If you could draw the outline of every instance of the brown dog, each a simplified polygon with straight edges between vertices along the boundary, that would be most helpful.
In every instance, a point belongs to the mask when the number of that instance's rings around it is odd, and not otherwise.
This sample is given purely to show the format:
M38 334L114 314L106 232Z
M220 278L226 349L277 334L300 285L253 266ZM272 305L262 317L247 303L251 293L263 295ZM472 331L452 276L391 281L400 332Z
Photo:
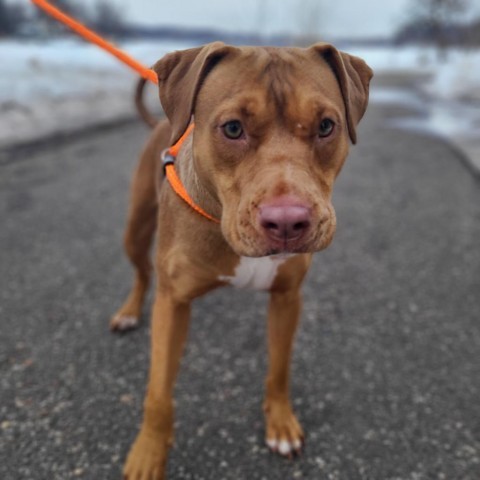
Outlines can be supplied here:
M270 291L268 322L269 363L264 406L266 421L266 442L271 449L287 457L301 449L304 435L289 402L289 366L293 339L301 310L300 286L310 264L312 253L327 248L334 234L336 222L331 200L333 184L347 156L350 141L356 142L356 126L366 110L371 70L363 60L338 51L329 44L318 44L306 49L290 48L233 47L215 43L203 47L168 54L154 66L159 78L160 99L169 121L157 125L141 157L134 179L125 244L127 253L136 268L136 280L129 297L111 321L112 330L123 330L137 326L151 274L150 249L156 231L157 235L155 266L158 279L152 317L150 377L144 407L143 424L124 467L124 477L130 480L163 479L168 450L173 441L173 408L172 391L187 333L191 301L215 288L229 284ZM160 151L179 139L191 121L195 117L195 130L183 144L174 168L193 201L212 216L220 220L218 224L201 216L177 196L168 182L162 182Z

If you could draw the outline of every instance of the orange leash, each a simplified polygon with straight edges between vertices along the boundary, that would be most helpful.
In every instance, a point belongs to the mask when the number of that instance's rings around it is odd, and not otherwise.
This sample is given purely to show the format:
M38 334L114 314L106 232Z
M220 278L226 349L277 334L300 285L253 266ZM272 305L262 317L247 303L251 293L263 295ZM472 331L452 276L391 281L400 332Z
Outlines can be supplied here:
M163 151L161 156L165 171L166 177L175 193L194 210L201 215L211 221L218 224L221 222L218 219L205 212L201 207L197 205L189 195L178 176L174 166L174 163L182 145L186 139L194 129L194 123L191 123L180 139L172 146Z
M52 17L70 28L84 38L110 53L124 63L139 73L142 77L147 79L153 83L158 84L158 79L156 73L152 70L146 67L112 44L107 41L75 19L69 16L57 8L53 6L45 0L30 0L46 13Z
M108 42L97 34L75 19L53 6L45 0L30 0L39 8L52 17L70 28L85 39L98 46L111 54L137 72L144 78L158 85L158 79L155 71L146 67L112 44ZM184 187L179 178L174 167L174 162L183 143L194 128L194 124L192 122L177 143L164 151L162 154L166 177L176 194L194 210L209 220L216 223L220 223L220 221L206 212L193 201Z

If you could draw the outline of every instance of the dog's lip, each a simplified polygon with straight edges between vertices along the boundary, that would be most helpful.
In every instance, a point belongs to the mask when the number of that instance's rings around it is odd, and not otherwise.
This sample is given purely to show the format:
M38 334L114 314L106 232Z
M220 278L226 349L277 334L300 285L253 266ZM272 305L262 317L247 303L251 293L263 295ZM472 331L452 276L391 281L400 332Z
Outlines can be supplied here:
M282 254L290 254L313 253L323 250L330 245L333 235L329 235L330 229L327 228L320 231L320 236L317 238L307 237L309 238L302 237L289 240L276 240L269 238L267 241L266 256Z
M281 239L275 240L269 239L267 249L267 255L289 254L300 253L306 253L309 251L307 247L307 243L302 239L290 239L292 240Z
M234 252L241 256L254 257L261 257L283 255L288 256L294 254L309 253L313 253L315 250L311 244L311 242L307 242L298 239L294 241L280 242L267 241L261 248L260 244L253 248L247 248L243 245L231 245Z
M268 236L263 232L257 229L248 235L239 230L236 241L228 242L235 253L241 256L256 257L260 257L278 255L301 254L314 253L324 249L331 243L326 241L329 236L329 229L327 226L333 224L331 222L323 222L319 228L313 228L309 234L290 239L276 239ZM252 242L253 238L257 239Z

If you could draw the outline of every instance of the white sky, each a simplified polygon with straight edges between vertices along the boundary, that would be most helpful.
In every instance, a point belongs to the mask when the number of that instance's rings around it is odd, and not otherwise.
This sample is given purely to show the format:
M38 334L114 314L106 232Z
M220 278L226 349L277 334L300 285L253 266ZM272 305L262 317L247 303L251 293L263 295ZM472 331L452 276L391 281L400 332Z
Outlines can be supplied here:
M258 32L260 29L270 34L280 32L295 33L304 30L311 30L316 25L322 36L346 36L387 35L392 32L403 19L405 10L410 0L235 0L159 0L113 0L122 10L126 18L136 22L153 25L180 25L198 27L217 27L221 29ZM318 16L317 21L311 19Z
M119 7L126 20L147 25L178 25L186 27L202 27L244 32L287 33L315 33L324 38L390 35L408 18L408 11L414 0L109 0ZM469 0L473 12L480 16L480 0ZM93 5L100 0L75 0ZM6 0L10 2L29 4L29 0Z

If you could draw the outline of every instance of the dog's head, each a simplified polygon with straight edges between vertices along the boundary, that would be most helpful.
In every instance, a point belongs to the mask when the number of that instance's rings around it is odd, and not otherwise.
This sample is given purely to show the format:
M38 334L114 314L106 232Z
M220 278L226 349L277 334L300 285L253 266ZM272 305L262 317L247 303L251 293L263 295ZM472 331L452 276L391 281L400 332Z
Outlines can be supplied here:
M179 139L194 114L195 122L193 153L196 172L203 185L221 206L221 226L224 237L236 253L247 256L263 256L276 253L313 252L325 248L331 241L335 230L336 220L331 201L333 183L341 169L349 150L349 140L356 143L356 126L367 108L369 82L373 73L363 60L339 51L329 44L318 44L306 49L297 48L235 47L214 43L204 47L170 53L154 66L158 76L161 102L172 127L172 143Z

